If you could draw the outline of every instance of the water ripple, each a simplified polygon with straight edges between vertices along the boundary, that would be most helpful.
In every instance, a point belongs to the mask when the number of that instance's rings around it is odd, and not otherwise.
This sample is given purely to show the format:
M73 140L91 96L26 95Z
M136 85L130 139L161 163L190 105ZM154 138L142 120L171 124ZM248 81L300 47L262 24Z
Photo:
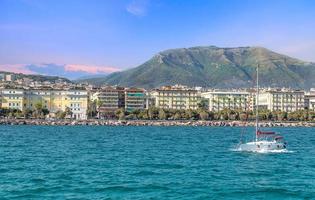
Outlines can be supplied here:
M235 127L91 127L7 126L0 126L0 199L185 199L189 200L198 199L315 199L315 149L312 141L315 141L314 128L275 128L289 140L288 152L248 153L234 151L234 147L239 139L240 129ZM253 131L250 127L248 132Z

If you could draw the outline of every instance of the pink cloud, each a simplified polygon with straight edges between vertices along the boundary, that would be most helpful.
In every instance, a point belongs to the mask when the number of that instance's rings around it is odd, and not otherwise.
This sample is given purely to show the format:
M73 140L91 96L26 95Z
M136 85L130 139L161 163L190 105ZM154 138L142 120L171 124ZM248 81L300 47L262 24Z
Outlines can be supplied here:
M4 71L17 73L30 74L35 74L37 73L28 69L27 68L25 64L3 64L1 65L0 66L0 71Z
M100 66L88 65L70 64L66 64L65 67L65 71L70 71L74 72L77 71L81 71L94 74L101 73L110 73L120 71L120 69L113 67Z

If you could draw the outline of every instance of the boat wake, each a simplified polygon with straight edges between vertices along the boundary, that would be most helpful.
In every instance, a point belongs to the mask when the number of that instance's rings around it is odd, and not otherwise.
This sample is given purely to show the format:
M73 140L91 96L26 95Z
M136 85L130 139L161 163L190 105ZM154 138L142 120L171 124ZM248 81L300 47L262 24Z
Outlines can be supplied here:
M285 153L294 153L294 151L289 150L285 149L273 150L264 150L266 149L258 150L251 150L253 151L246 150L242 150L242 149L238 147L230 150L232 151L241 152L256 153L266 154L271 153L269 154Z

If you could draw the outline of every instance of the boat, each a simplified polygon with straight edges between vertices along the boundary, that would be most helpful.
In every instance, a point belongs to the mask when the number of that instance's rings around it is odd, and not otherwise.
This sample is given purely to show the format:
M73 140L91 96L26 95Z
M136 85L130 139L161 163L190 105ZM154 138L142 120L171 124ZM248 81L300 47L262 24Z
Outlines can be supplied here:
M254 140L249 142L243 142L242 140L238 147L239 152L240 151L257 152L266 152L281 151L286 150L287 146L287 143L285 142L283 137L275 132L271 131L263 131L260 129L259 122L259 91L259 65L257 65L256 74L257 72L256 85L256 110L255 108L256 113L255 134L255 138Z

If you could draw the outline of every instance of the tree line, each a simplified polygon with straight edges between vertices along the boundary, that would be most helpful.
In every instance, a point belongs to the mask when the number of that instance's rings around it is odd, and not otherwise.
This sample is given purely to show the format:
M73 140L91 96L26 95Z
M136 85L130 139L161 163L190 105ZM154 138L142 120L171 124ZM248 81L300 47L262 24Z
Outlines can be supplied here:
M0 111L0 115L1 117L18 118L24 118L28 119L29 118L42 119L46 118L46 116L51 112L46 108L44 107L42 103L38 102L40 103L35 104L34 109L31 109L27 108L21 111L21 110L14 108L1 108ZM62 119L63 119L72 115L72 111L67 107L64 112L60 110L55 113L55 118Z
M148 109L136 110L130 111L132 112L127 111L122 108L118 109L113 113L102 118L109 119L132 120L232 120L251 121L255 120L255 112L253 111L234 110L226 109L217 112L213 112L201 107L195 110L190 109L186 110L182 109L164 109L155 107L151 107ZM301 110L293 112L288 112L263 110L259 110L259 119L269 121L315 121L315 111L305 110ZM0 116L4 117L21 118L35 118L42 119L46 117L49 113L48 109L43 107L42 103L38 103L33 110L27 109L23 110L3 108L0 109ZM68 107L63 111L58 111L54 114L55 118L61 119L70 118L73 112ZM94 109L88 109L87 114L89 118L97 118L98 114Z
M169 109L165 109L153 107L148 108L150 109L142 110L136 110L129 112L122 109L116 110L114 118L122 120L124 119L129 120L231 120L252 121L256 119L256 115L254 111L250 111L234 110L226 109L216 112L209 111L205 109L200 108L196 110L189 109L187 110ZM292 112L273 111L265 110L259 110L259 120L278 121L315 121L315 111L303 110Z

